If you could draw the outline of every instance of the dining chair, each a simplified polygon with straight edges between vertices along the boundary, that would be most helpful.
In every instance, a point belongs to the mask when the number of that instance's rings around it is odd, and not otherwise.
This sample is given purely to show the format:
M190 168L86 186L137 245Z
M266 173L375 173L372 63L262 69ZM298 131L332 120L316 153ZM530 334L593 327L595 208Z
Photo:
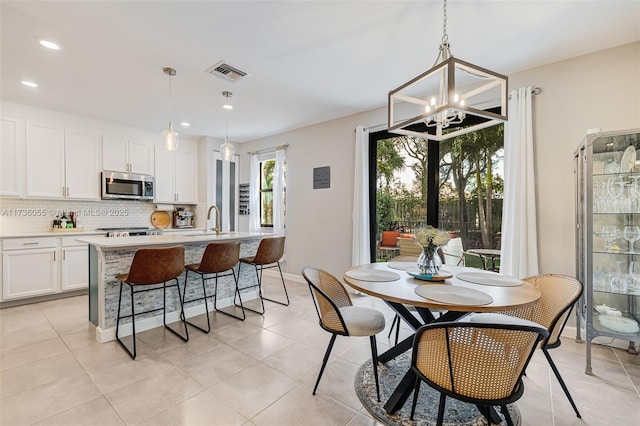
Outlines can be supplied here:
M128 273L121 274L116 277L120 282L116 327L116 338L118 342L134 360L137 354L136 345L135 316L163 310L163 323L165 328L186 342L189 340L187 325L185 319L183 302L179 287L178 280L184 269L184 246L173 246L172 247L139 249L135 253ZM166 288L176 288L178 296L180 315L180 319L184 327L184 336L169 327L166 322ZM135 312L136 303L134 296L137 294L157 290L163 290L163 303L161 308L150 309L142 312ZM120 321L126 318L131 318L133 346L132 351L127 347L119 335L120 329ZM128 285L130 290L130 305L131 315L121 315L123 283ZM174 285L166 285L170 281L175 281ZM149 287L161 283L162 287L155 286ZM142 302L147 301L144 297Z
M240 272L242 264L252 265L255 267L257 283L240 288L236 285L236 292L253 287L258 287L258 297L260 300L262 311L255 310L244 306L244 308L256 313L263 315L265 311L264 304L264 300L266 300L286 306L290 303L287 290L279 261L284 256L285 236L280 237L275 237L265 238L261 240L255 255L251 257L239 258L238 277L240 277ZM277 267L279 271L286 301L280 301L263 297L262 282L262 273L264 269L274 268Z
M465 266L464 250L462 242L462 238L458 237L450 239L448 243L442 247L443 257L443 264L453 265L460 266Z
M527 365L536 348L537 343L548 336L547 330L540 326L533 326L526 322L518 324L473 323L458 321L427 324L418 329L414 339L411 366L416 375L413 400L410 417L413 421L420 390L420 385L423 381L440 393L437 425L442 425L444 420L444 409L447 396L482 407L483 414L491 425L491 408L498 405L508 425L512 426L513 422L506 406L518 400L524 392L522 376Z
M308 266L303 268L302 274L309 286L319 320L320 327L332 334L332 336L324 356L322 365L320 370L312 393L315 394L337 336L368 336L370 340L373 367L378 401L380 401L380 395L377 365L377 354L376 335L385 328L385 317L380 311L370 308L353 306L348 293L340 281L329 273L314 267Z
M217 308L218 284L218 278L226 276L232 276L234 281L234 305L237 296L239 299L241 309L243 305L241 297L237 284L238 280L234 270L235 265L239 263L240 245L240 241L233 241L229 242L221 242L209 243L206 247L201 259L200 263L185 265L185 282L183 290L183 304L204 300L205 310L205 314L207 321L207 325L206 329L192 322L186 321L186 323L208 334L211 329L207 298L212 297L207 295L206 284L208 280L214 280L213 302L215 311L241 320L245 320L245 314L243 308L241 317ZM202 297L192 298L187 301L187 288L189 285L188 277L190 272L195 273L201 276L202 292Z
M551 357L548 350L561 346L560 337L575 303L582 296L583 286L579 280L569 276L557 274L545 274L522 279L541 290L541 296L537 304L530 307L504 312L506 314L538 323L547 329L550 337L542 341L540 347L576 414L579 419L581 416L573 399L557 367Z

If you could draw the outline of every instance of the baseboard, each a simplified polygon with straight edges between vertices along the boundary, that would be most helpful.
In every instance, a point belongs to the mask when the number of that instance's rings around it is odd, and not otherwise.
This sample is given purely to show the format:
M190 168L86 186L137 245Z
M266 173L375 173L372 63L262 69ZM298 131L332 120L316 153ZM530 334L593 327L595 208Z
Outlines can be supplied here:
M163 326L163 321L162 316L155 316L151 318L136 320L136 333ZM96 327L96 339L101 343L109 342L115 339L116 327L104 329L100 327ZM195 306L185 308L185 316L188 318L199 315L206 313L205 312L204 302ZM217 300L218 307L219 309L234 305L232 296L226 298ZM120 336L128 336L132 334L132 327L131 323L121 324L120 331ZM167 314L167 323L173 323L180 320L180 313L176 311ZM257 291L242 292L243 301L252 300L257 298ZM209 306L209 312L214 311L212 302Z
M0 302L0 309L36 303L53 300L72 297L82 295L88 294L88 289L80 289L78 290L74 290L68 291L47 295L31 297L22 299L10 300Z
M299 282L305 284L306 282L302 276L297 274L287 273L283 272L283 276L286 280L290 280L295 282ZM279 277L279 272L274 269L270 269L266 270L263 270L263 274L268 276L275 277Z

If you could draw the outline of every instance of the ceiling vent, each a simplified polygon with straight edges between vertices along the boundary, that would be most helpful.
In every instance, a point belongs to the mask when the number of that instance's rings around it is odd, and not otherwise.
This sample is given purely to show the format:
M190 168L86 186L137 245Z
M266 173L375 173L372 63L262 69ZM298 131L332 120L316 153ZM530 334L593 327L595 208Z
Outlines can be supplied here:
M220 77L234 82L239 80L249 74L223 61L218 62L206 70L206 72L212 75Z

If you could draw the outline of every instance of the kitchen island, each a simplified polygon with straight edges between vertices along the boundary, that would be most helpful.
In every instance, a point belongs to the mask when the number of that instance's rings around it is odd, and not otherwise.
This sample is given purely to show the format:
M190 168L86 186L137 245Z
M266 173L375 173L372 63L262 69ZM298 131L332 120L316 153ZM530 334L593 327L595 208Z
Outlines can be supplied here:
M110 238L106 237L85 237L77 240L89 244L89 320L96 325L96 339L100 342L114 341L120 283L115 276L128 272L135 253L140 248L163 247L181 245L185 247L185 264L199 263L208 243L219 241L241 241L240 258L254 255L261 239L274 235L270 233L255 233L243 232L216 234L210 231L205 231L184 235L169 234ZM232 305L235 287L232 275L219 278L217 300L219 308ZM142 331L162 325L162 313L155 312L136 316L136 331ZM179 301L175 290L169 290L167 294L167 322L179 321ZM189 274L189 287L187 293L187 300L202 297L201 277L196 274ZM239 279L241 287L258 283L254 268L245 267ZM162 291L146 293L144 302L146 306L162 307ZM204 302L198 301L185 304L185 313L188 317L204 313ZM122 306L123 312L130 312L131 302L128 292L123 292ZM257 298L255 287L250 291L242 293L243 301ZM130 320L121 321L122 334L130 334L131 328ZM184 274L179 278L180 288L184 288ZM208 294L212 295L213 289L208 287Z

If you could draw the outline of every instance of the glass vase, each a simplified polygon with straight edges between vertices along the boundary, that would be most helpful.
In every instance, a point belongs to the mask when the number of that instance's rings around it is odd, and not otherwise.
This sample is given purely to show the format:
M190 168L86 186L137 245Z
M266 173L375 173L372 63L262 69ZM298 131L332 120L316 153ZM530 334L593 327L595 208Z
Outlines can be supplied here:
M437 246L423 246L423 250L419 257L417 262L417 266L421 274L426 275L430 275L437 274L439 270L442 265L442 261L440 257L437 253Z

